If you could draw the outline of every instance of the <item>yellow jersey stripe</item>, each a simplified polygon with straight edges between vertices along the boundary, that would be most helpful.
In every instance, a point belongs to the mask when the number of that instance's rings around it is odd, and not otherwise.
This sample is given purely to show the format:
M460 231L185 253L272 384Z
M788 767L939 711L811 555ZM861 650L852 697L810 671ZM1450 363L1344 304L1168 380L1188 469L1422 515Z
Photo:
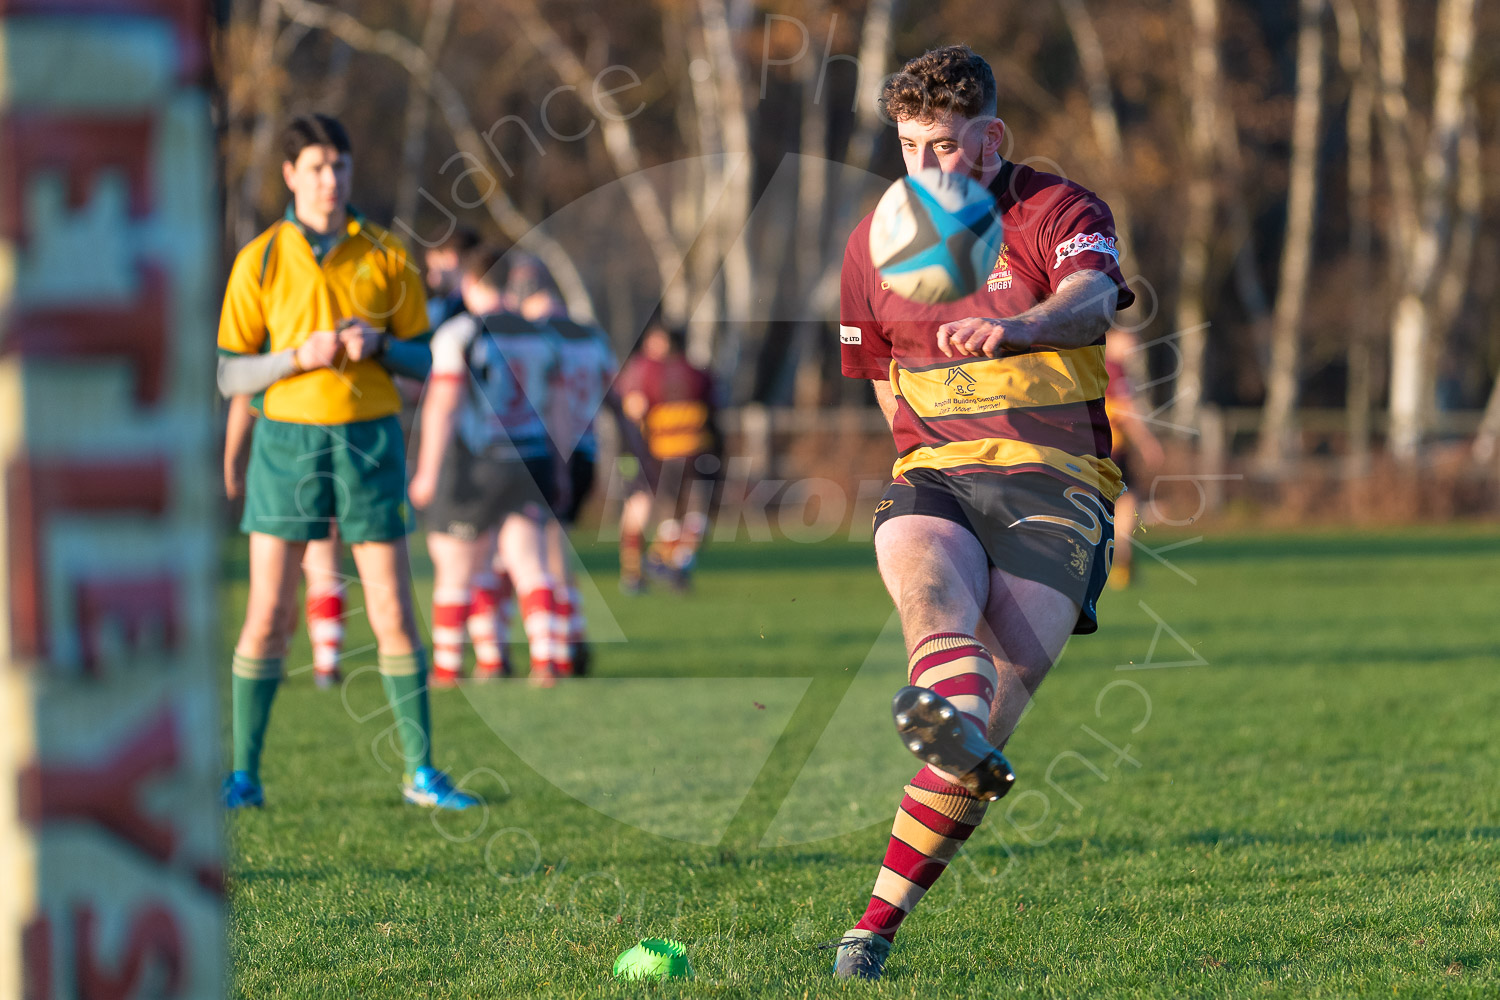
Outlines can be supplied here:
M892 383L895 393L903 398L919 417L928 418L958 415L975 416L1000 410L1085 402L1103 397L1108 380L1104 365L1104 347L1094 346L1068 350L1044 351L911 371L892 363Z
M1054 448L1009 439L991 438L982 440L953 442L936 447L921 446L899 457L893 466L893 477L918 468L941 470L976 465L995 467L999 472L1010 466L1044 466L1094 488L1113 503L1123 489L1119 468L1109 459L1085 455L1076 455Z

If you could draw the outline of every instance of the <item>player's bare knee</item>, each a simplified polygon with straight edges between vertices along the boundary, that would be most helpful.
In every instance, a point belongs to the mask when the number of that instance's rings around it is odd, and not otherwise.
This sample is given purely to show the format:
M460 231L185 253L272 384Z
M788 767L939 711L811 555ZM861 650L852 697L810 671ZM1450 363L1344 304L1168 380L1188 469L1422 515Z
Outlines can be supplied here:
M953 620L960 619L971 625L974 617L973 598L957 582L938 577L926 577L901 583L897 604L904 622L930 621L944 623L941 627L951 628Z

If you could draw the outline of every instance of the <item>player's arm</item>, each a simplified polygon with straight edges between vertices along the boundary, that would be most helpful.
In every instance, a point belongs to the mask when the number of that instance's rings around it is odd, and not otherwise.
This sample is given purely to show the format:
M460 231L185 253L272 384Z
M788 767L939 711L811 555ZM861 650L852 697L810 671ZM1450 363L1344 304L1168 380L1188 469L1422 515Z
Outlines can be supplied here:
M897 407L894 392L889 381L883 379L871 381L877 402L889 426L892 430Z
M445 323L433 337L431 350L432 368L423 405L416 467L408 487L408 496L414 507L425 508L435 495L439 473L456 426L458 412L468 389L468 370L467 355L469 344L477 329L470 317L460 316Z
M262 301L262 279L255 269L258 254L242 250L234 262L224 296L218 336L219 359L217 371L217 383L223 397L250 396L265 390L279 380L333 364L339 349L338 337L331 330L309 333L299 346L272 353L264 353L268 335Z
M391 374L421 381L427 378L433 367L430 330L424 284L416 268L408 266L408 254L399 240L389 236L389 252L385 257L389 267L388 278L397 304L389 319L387 330L377 330L360 320L349 321L340 331L343 348L351 361L375 360Z
M1115 314L1118 291L1116 280L1102 271L1080 270L1063 277L1053 295L1029 310L1011 318L972 317L946 323L938 328L936 343L945 356L997 356L1004 352L1042 347L1063 350L1084 347L1096 343L1107 331Z
M419 508L426 507L435 493L439 473L456 425L456 417L466 390L463 375L435 374L429 380L422 410L420 439L416 468L409 485L408 495L413 505Z
M320 368L330 367L335 363L340 349L339 335L331 331L319 331L309 334L299 347L266 354L238 354L222 350L218 360L217 377L218 388L225 398L254 395L265 390L278 381Z
M248 395L236 395L231 398L227 417L224 460L224 476L226 496L231 500L239 499L243 494L251 433L255 419Z
M424 332L408 337L402 337L383 330L373 329L360 320L352 320L341 327L339 334L342 347L351 361L374 360L391 374L421 381L427 378L432 368L431 337Z
M613 416L620 435L621 443L626 452L635 457L647 478L648 482L654 486L658 480L659 466L650 451L638 422L630 418L620 397L612 388L605 392L603 404Z

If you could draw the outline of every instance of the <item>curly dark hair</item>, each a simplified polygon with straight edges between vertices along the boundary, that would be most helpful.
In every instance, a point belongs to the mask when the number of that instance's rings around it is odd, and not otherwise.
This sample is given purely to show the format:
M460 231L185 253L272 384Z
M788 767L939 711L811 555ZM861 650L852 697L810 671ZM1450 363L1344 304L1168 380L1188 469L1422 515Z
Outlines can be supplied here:
M879 98L879 110L889 121L926 120L948 112L972 119L994 115L996 111L997 87L993 71L986 61L966 45L951 45L930 50L908 61L900 71L888 79Z

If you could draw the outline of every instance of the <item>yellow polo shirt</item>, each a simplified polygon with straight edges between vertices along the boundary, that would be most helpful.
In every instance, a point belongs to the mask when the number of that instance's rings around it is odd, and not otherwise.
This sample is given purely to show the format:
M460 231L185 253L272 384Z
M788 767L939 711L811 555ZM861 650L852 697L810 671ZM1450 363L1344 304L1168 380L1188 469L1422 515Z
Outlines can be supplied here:
M225 292L218 339L219 350L233 354L276 352L301 345L310 333L333 329L339 320L353 316L404 340L427 333L426 297L422 277L400 239L351 211L342 238L319 261L300 227L288 217L278 221L244 247L236 257ZM341 424L378 418L400 412L401 400L388 372L375 360L352 362L342 359L332 368L315 370L276 382L264 394L263 414L270 419L303 424Z

